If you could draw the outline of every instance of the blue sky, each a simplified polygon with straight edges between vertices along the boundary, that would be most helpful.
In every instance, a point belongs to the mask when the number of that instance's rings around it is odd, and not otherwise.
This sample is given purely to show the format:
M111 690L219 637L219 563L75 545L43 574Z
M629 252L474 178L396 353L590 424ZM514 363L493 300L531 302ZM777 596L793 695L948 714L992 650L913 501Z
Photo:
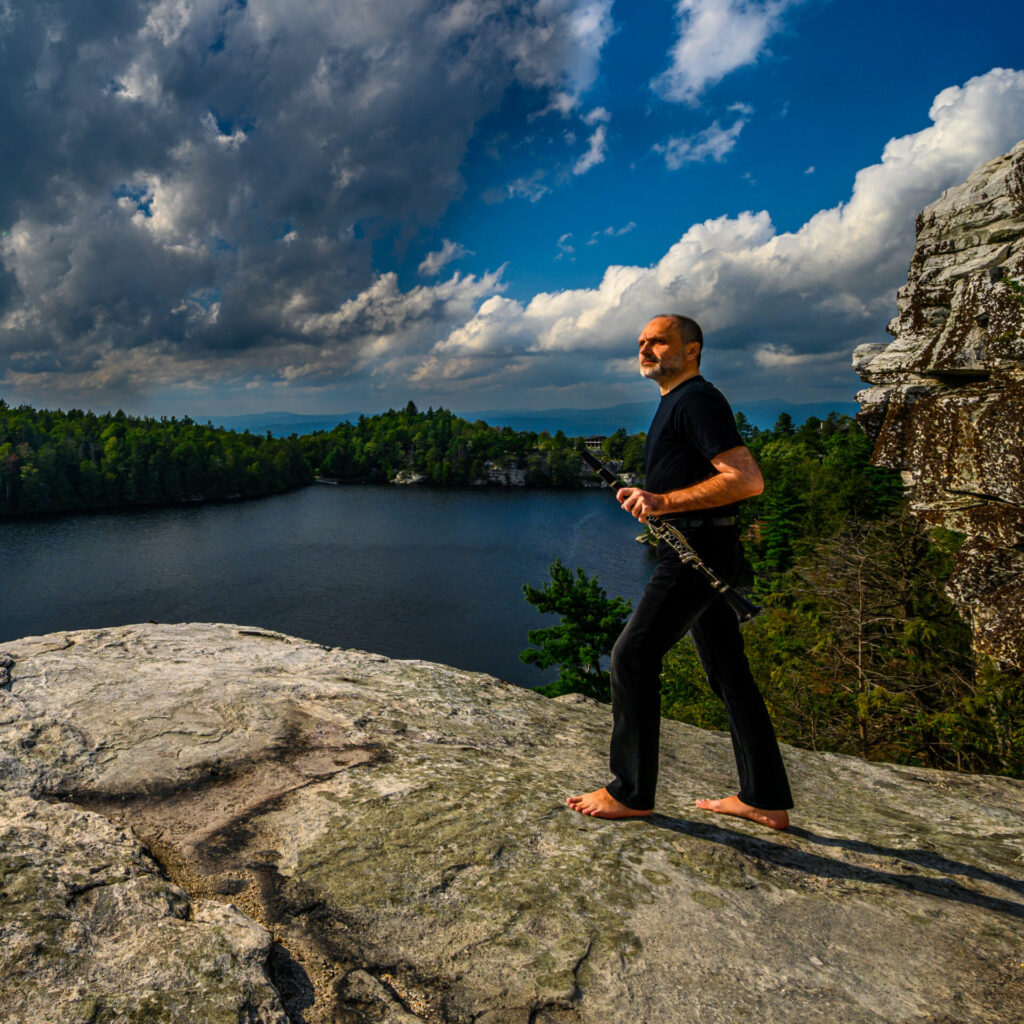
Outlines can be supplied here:
M925 204L1024 137L1024 13L1019 4L755 0L522 0L348 0L159 0L16 5L0 0L0 119L7 142L0 172L0 395L13 402L203 416L280 409L302 412L372 411L413 400L462 410L604 406L654 397L634 365L635 337L650 314L671 310L695 315L707 330L705 372L737 402L765 399L850 402L858 385L848 360L856 343L882 340L912 253L914 217Z

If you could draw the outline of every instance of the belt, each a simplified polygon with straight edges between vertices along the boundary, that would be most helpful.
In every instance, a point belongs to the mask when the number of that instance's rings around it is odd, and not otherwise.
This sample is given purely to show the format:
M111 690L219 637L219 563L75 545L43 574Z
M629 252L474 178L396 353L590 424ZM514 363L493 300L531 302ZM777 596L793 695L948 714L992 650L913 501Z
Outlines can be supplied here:
M736 516L730 516L728 517L673 517L667 520L668 523L682 529L693 529L708 526L724 527L734 525L736 521Z

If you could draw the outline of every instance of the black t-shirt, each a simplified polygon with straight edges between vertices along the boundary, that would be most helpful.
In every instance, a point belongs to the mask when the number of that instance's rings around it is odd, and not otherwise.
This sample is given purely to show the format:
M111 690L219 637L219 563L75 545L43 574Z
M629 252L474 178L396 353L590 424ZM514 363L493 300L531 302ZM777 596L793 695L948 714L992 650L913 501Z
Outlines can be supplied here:
M717 473L710 460L720 453L744 444L736 426L731 408L721 392L698 374L684 381L662 397L648 433L645 446L645 489L658 494L689 487ZM719 516L735 515L738 505L732 504L685 513L690 516L705 514Z

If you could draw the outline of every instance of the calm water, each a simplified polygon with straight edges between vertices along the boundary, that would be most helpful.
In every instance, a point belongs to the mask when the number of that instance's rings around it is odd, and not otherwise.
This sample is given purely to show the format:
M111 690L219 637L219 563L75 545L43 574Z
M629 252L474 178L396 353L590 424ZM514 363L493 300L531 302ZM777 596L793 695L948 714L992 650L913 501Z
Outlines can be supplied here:
M528 606L520 590L523 582L542 585L555 558L597 576L608 594L638 599L651 567L646 551L633 542L637 524L619 509L610 492L448 491L408 487L314 486L284 495L247 502L0 524L0 643L26 635L139 622L219 621L266 627L333 646L361 648L400 658L420 658L487 672L529 687L551 680L556 670L543 673L518 661L529 629L558 621Z

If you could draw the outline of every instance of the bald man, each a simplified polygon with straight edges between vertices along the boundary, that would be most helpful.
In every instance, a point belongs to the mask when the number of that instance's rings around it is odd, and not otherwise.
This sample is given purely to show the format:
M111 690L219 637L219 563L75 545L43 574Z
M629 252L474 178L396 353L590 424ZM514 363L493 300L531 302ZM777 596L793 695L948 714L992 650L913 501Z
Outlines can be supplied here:
M774 829L786 829L793 800L771 720L749 669L735 612L699 572L681 562L669 544L658 544L658 563L640 602L615 645L611 659L613 725L610 749L611 782L597 790L567 798L567 805L580 813L611 819L648 816L653 812L658 769L661 663L666 652L686 633L690 631L711 689L725 703L740 784L738 793L719 799L698 799L695 806L705 810L744 817ZM647 436L645 489L626 487L616 493L623 508L643 523L651 513L679 528L706 564L726 583L736 583L745 565L735 518L739 502L764 490L760 470L739 435L731 409L721 392L699 374L704 335L696 321L673 313L652 318L639 336L639 373L659 384L661 400Z

